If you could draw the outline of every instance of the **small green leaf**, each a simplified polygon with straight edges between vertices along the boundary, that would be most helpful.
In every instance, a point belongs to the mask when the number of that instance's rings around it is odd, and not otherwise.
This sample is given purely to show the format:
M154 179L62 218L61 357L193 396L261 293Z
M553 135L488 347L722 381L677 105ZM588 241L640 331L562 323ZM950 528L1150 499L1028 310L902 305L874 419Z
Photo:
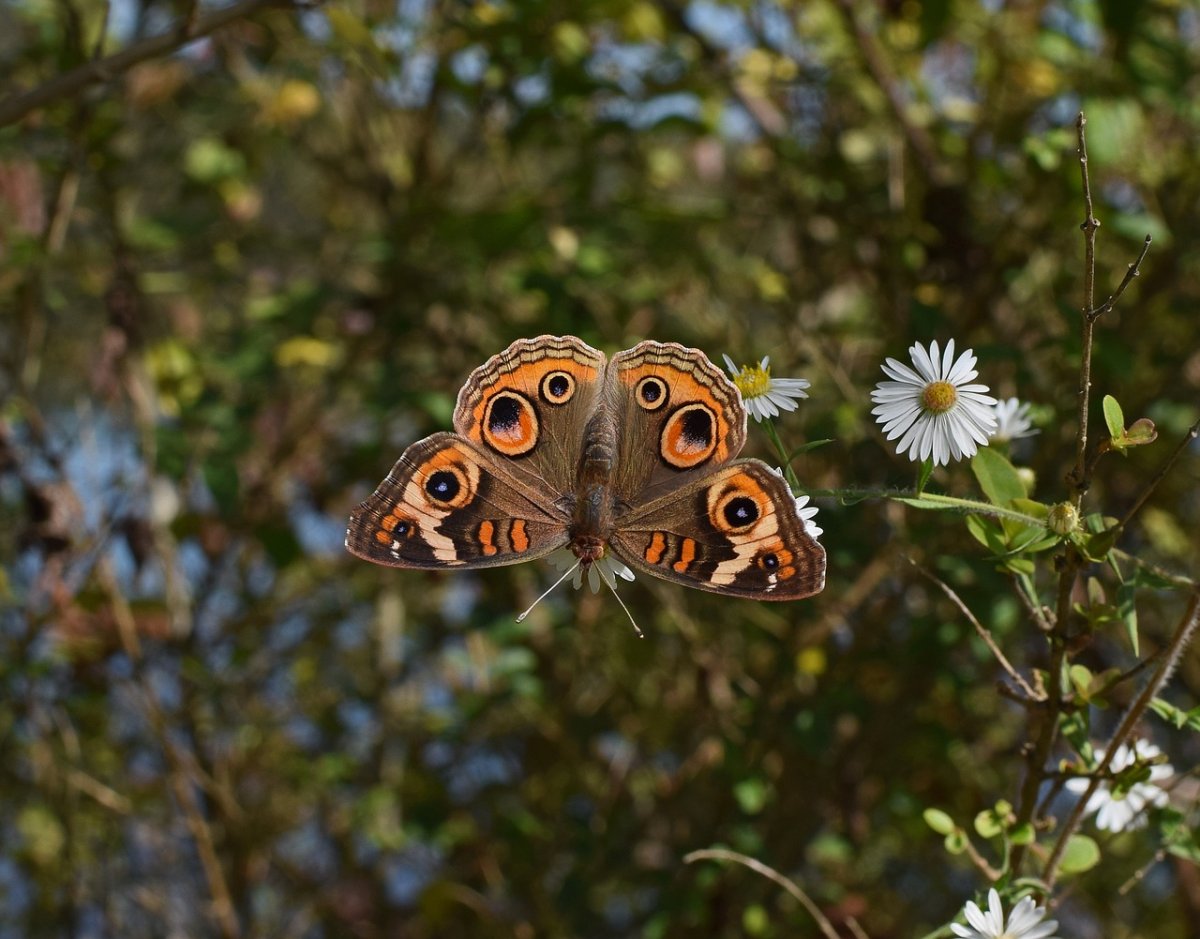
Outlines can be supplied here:
M1069 678L1077 693L1086 700L1088 696L1088 692L1093 681L1093 676L1090 670L1086 666L1079 664L1072 664L1069 670Z
M1063 853L1061 863L1061 871L1065 874L1080 873L1088 870L1095 866L1100 860L1100 850L1096 842L1090 837L1083 835L1074 835L1069 840Z
M967 842L967 834L960 829L956 829L945 837L944 842L944 846L947 852L953 855L957 855L961 854L966 850Z
M1117 611L1124 625L1134 655L1139 656L1139 641L1137 611L1135 603L1136 586L1132 583L1125 583L1118 587L1116 598L1116 605Z
M1017 471L1008 460L995 449L986 447L979 450L971 462L972 471L989 501L998 506L1007 506L1015 499L1025 499L1027 494Z
M999 819L994 811L990 810L985 810L978 813L974 820L974 825L975 829L982 838L989 839L995 837L1000 834L1003 829Z
M945 812L939 809L933 808L927 808L923 813L923 818L925 822L934 832L944 835L948 835L952 833L956 827L952 818Z
M1102 405L1104 416L1110 437L1115 441L1121 439L1125 433L1125 428L1123 412L1121 406L1113 396L1105 394Z
M733 790L735 798L743 812L752 815L760 813L765 806L769 795L769 791L765 782L757 778L750 778L735 785Z
M1124 435L1124 440L1128 446L1139 446L1151 443L1157 439L1157 432L1154 422L1148 418L1138 418L1127 430Z
M810 441L801 445L792 450L788 457L789 464L802 454L809 452L818 448L834 442L834 438L827 438Z
M1035 839L1035 832L1033 826L1027 822L1014 827L1010 833L1010 841L1015 845L1029 845L1033 843Z
M916 490L918 494L922 493L933 471L933 463L931 459L927 459L922 462L918 475Z

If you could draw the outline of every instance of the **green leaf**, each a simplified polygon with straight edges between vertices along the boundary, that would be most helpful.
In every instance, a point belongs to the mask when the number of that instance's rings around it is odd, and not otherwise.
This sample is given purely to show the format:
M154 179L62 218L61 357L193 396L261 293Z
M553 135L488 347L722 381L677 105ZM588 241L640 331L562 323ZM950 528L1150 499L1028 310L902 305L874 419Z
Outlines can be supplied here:
M1029 845L1033 843L1035 839L1035 832L1033 826L1027 822L1014 827L1010 833L1010 840L1013 845Z
M956 826L952 818L945 812L939 809L933 808L927 808L923 813L923 818L926 823L934 832L944 835L949 835L955 830Z
M1148 418L1142 418L1135 420L1125 433L1124 438L1128 446L1139 446L1151 443L1157 439L1157 432L1154 422Z
M1116 595L1116 604L1117 612L1123 623L1134 655L1139 656L1139 641L1137 611L1135 603L1136 586L1132 583L1126 583L1119 586Z
M1107 428L1110 436L1114 441L1119 440L1124 436L1125 426L1122 408L1115 398L1110 395L1104 395L1102 406Z
M1003 828L996 814L993 810L985 810L978 813L974 820L974 825L975 829L982 838L989 839L997 836L1002 832Z
M1083 835L1074 835L1069 840L1063 853L1061 861L1061 871L1065 874L1080 873L1088 870L1095 866L1100 860L1100 850L1096 842L1090 837Z
M1088 692L1093 682L1093 676L1090 670L1085 666L1081 664L1072 664L1069 669L1069 678L1077 693L1086 700L1088 696Z
M835 442L834 438L825 438L807 442L793 449L788 456L788 463L793 462L798 456L826 445Z
M966 850L967 842L967 834L960 829L956 829L945 837L944 842L944 846L947 852L953 855L957 855L961 854Z
M1006 506L1016 499L1024 499L1027 494L1017 471L1008 460L995 449L986 447L979 450L971 462L972 471L989 501L998 506Z
M918 494L922 493L933 471L933 463L931 459L925 459L922 463L919 471L916 488Z
M1155 697L1150 704L1150 708L1159 716L1170 723L1177 729L1181 729L1186 726L1200 731L1200 706L1186 711L1161 698Z
M769 795L768 787L762 779L752 778L743 781L735 785L733 790L735 798L743 812L752 815L760 813L765 806Z

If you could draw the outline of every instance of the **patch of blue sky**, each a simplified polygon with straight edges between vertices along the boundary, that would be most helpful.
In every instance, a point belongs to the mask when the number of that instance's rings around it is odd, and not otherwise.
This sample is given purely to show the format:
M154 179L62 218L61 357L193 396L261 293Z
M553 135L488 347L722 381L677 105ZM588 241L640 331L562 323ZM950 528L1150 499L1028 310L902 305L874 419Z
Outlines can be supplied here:
M957 101L976 103L980 100L980 91L976 82L977 56L971 48L960 42L939 42L930 47L922 58L921 69L922 84L935 108L940 111Z
M520 777L522 768L520 761L514 756L476 745L463 752L456 761L449 766L446 774L449 794L452 800L461 804L473 801L487 787L495 785L508 785Z
M473 85L481 81L486 72L489 62L489 57L483 45L475 44L459 51L452 56L450 64L451 71L462 84Z
M694 0L685 10L685 18L689 26L715 46L721 49L732 51L743 50L757 45L756 38L747 20L745 11L728 5L707 0Z
M517 78L513 83L513 94L518 102L527 107L534 107L545 103L550 97L550 84L548 78L543 74L537 72Z
M1049 3L1043 11L1042 21L1045 26L1066 36L1083 49L1096 53L1101 51L1104 41L1103 30L1095 17L1099 15L1094 4L1075 2Z
M301 870L314 879L330 879L337 873L337 854L329 839L317 820L310 819L279 837L275 843L275 849L279 856L297 869Z
M662 58L662 48L656 44L646 43L619 43L601 39L596 44L586 66L588 74L596 80L611 83L627 95L637 97L645 92L645 77Z
M677 118L697 122L702 116L702 106L700 100L691 93L677 92L655 97L646 101L634 101L627 98L617 98L604 103L598 110L599 118L624 123L635 129L648 129L668 120Z
M444 853L433 845L413 843L383 862L383 881L386 900L395 906L406 907L415 905L423 892L435 878L443 866Z
M296 497L290 509L289 516L294 535L305 553L312 557L323 558L339 558L343 556L346 525L347 520L340 515L334 516L321 511L305 499Z
M437 59L434 54L424 51L416 51L406 56L401 64L399 75L382 83L381 92L384 98L400 108L417 108L422 106L428 101L437 67Z

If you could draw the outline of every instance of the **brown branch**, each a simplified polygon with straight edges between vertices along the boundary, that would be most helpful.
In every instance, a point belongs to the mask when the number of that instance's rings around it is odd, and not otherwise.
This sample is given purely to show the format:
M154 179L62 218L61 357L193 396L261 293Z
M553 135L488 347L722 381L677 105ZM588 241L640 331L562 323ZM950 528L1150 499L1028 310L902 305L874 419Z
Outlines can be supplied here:
M1133 505L1125 514L1115 528L1118 533L1123 530L1141 508L1177 460L1200 433L1200 419L1198 419L1185 434L1173 452L1164 462L1155 475L1138 496Z
M783 888L800 903L816 922L823 935L830 939L839 939L838 933L813 900L794 882L767 865L745 855L725 849L706 849L691 852L684 857L684 863L693 863L700 860L722 860L735 862L744 866L774 882Z
M1105 747L1105 754L1093 774L1088 787L1076 803L1063 826L1046 862L1042 877L1048 889L1054 886L1062 856L1070 839L1081 823L1087 804L1105 777L1116 751L1127 742L1138 722L1154 698L1170 678L1200 623L1200 593L1192 595L1191 600L1151 678L1134 701Z
M294 6L293 0L245 0L190 22L185 20L168 32L137 42L103 59L93 59L26 92L12 95L0 101L0 127L10 124L58 100L76 95L91 85L111 80L139 63L170 53L231 23L273 6Z
M901 84L895 76L881 48L876 35L860 22L854 0L838 0L837 6L848 29L852 35L869 74L884 94L894 117L925 176L930 182L937 184L945 181L945 175L934 140L924 128L914 123L908 116L908 105L901 90Z
M1133 279L1139 276L1141 263L1145 259L1152 242L1152 235L1146 234L1142 248L1137 258L1128 268L1116 291L1100 306L1086 313L1086 317L1094 321L1106 313L1112 310Z
M939 587L971 623L1000 665L1030 701L1045 701L1045 694L1037 692L1015 668L1007 658L989 631L979 620L951 587L931 572L925 569L912 560L908 559L920 573Z
M1084 234L1085 257L1084 262L1084 303L1082 309L1083 328L1078 398L1078 423L1075 464L1067 477L1075 506L1079 508L1086 485L1085 457L1087 448L1089 404L1091 381L1091 358L1095 318L1095 251L1096 233L1101 223L1095 218L1088 166L1086 143L1086 117L1080 111L1076 123L1079 159L1085 208L1085 218L1080 227Z

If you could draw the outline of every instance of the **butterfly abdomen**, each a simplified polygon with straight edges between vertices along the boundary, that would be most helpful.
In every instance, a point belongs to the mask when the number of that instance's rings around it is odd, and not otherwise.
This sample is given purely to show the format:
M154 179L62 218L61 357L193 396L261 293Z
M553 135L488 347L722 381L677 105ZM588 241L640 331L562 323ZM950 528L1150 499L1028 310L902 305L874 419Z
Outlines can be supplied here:
M609 410L602 407L590 420L586 429L577 478L575 506L570 527L571 547L575 554L586 563L600 559L612 531L613 517L613 500L611 483L616 457L616 427Z

